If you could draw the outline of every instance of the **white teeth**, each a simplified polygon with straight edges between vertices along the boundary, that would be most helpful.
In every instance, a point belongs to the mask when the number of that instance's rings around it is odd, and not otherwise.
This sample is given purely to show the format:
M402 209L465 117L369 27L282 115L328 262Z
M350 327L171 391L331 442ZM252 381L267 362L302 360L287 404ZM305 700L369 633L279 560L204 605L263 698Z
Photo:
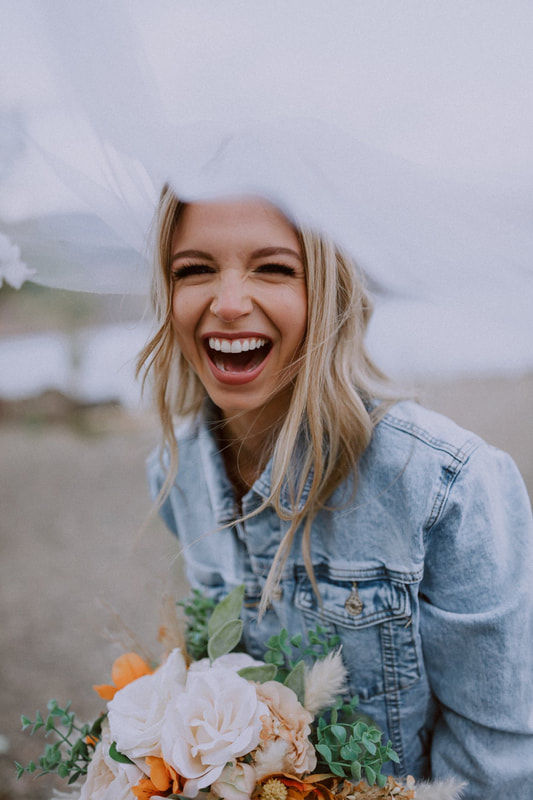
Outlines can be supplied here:
M226 353L239 353L257 349L267 344L267 340L262 338L238 339L231 340L223 339L219 339L211 336L208 341L210 348L216 351L220 351Z

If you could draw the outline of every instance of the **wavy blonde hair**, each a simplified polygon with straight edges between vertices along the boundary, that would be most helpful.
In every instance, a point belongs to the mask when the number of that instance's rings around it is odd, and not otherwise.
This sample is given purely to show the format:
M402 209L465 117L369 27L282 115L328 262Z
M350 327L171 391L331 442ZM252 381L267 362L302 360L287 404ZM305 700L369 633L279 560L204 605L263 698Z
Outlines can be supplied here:
M363 341L373 309L361 275L353 262L326 237L304 228L295 228L302 250L307 286L307 332L300 352L298 370L294 378L290 407L278 430L272 445L272 480L270 496L253 515L271 503L281 519L289 519L291 524L278 550L268 577L260 608L262 614L278 583L297 530L303 522L302 548L305 565L314 589L318 592L311 561L311 524L319 510L325 508L333 492L352 474L355 493L358 460L369 443L375 425L396 397L388 380L368 356ZM171 258L172 238L185 206L166 185L161 194L155 222L155 254L150 295L159 328L139 355L137 373L143 373L143 387L148 374L152 374L155 399L162 425L162 449L166 448L170 456L169 469L159 497L160 505L171 488L178 470L178 447L174 431L174 418L198 413L206 394L205 389L179 349L172 323L172 295ZM282 507L282 490L288 485L292 508L290 515ZM309 477L310 489L303 493Z

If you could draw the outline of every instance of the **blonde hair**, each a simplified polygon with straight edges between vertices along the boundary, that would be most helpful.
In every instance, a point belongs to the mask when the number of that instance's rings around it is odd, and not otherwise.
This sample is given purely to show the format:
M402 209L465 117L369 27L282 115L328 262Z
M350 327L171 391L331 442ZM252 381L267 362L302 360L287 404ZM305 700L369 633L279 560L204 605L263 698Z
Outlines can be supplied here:
M318 592L312 566L310 546L311 524L318 511L324 508L332 494L352 472L354 493L358 460L369 443L374 426L395 399L389 382L368 356L363 340L373 310L361 275L352 261L326 237L305 229L296 228L302 249L307 285L307 331L299 357L299 367L294 379L290 407L279 428L272 450L272 480L270 496L253 515L270 503L281 518L290 520L291 524L279 547L268 577L259 612L264 610L278 582L298 528L303 523L302 548L305 565L314 589ZM170 268L172 237L185 206L166 185L162 192L156 218L156 243L151 295L159 328L139 355L137 373L144 371L143 383L152 372L154 394L162 425L162 447L168 449L170 460L167 477L160 494L160 504L169 492L178 470L178 448L174 430L174 416L197 414L206 395L205 390L178 347L172 324L172 281ZM282 490L288 486L292 510L289 515L282 507Z

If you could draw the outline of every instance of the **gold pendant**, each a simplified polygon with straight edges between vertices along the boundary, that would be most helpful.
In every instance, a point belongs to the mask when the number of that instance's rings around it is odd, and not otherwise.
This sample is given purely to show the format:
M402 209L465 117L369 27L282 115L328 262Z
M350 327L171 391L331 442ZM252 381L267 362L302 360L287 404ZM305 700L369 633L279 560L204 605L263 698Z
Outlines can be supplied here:
M346 612L352 616L358 616L363 611L364 605L360 598L357 587L357 583L354 581L352 584L352 589L350 594L346 600L344 606Z

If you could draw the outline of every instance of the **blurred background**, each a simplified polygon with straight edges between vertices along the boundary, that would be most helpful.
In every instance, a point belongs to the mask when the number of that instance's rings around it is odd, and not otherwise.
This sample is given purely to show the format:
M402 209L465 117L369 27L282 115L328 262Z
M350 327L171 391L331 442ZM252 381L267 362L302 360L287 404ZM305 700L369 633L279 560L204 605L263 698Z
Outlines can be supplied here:
M42 752L42 738L20 733L20 713L31 717L53 697L62 703L71 700L82 721L97 717L102 703L90 687L108 680L113 659L131 645L158 658L157 634L162 596L170 591L177 599L186 593L177 544L158 518L150 517L150 500L145 486L144 461L158 438L157 421L134 378L134 361L149 329L143 299L67 292L26 284L19 290L0 288L0 597L2 620L0 640L0 798L48 798L54 781L49 778L15 780L14 759L26 763ZM533 373L469 374L421 375L412 367L409 381L425 404L448 415L514 456L533 496Z

